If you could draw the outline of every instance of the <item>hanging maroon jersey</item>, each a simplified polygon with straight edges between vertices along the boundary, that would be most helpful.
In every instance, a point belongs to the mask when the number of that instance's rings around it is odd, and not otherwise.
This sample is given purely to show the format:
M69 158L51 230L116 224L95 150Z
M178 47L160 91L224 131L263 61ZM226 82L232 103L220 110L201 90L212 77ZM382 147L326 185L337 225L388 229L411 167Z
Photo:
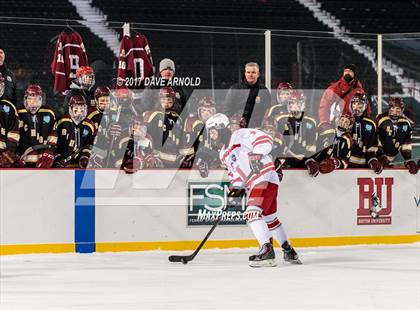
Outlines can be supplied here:
M51 66L51 70L54 77L54 90L58 92L63 92L69 89L70 84L73 79L76 78L76 70L81 66L88 66L88 60L85 48L81 37L79 33L75 32L68 33L63 31L60 34L57 41L53 59Z
M134 37L124 36L121 42L120 46L119 63L117 75L117 88L144 89L144 78L153 76L153 64L152 55L146 37L140 34L136 34Z

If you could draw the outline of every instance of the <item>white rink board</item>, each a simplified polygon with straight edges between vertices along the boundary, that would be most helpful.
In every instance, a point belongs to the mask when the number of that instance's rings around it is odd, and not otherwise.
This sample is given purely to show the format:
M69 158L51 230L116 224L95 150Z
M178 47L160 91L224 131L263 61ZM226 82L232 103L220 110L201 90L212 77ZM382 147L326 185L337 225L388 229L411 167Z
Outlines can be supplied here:
M379 176L368 170L354 170L338 171L311 179L304 170L287 170L283 181L280 186L278 197L278 216L285 225L290 237L295 238L346 236L403 235L416 234L416 200L419 196L419 175L413 177L406 170L386 170ZM158 175L148 171L132 176L127 176L122 173L116 176L114 171L96 171L96 242L172 241L200 240L210 227L187 227L187 190L188 178L192 181L218 181L223 177L223 171L213 171L207 179L201 179L196 171L166 171ZM393 178L391 224L387 225L357 225L357 210L359 206L359 191L358 178ZM218 240L229 239L254 239L250 231L243 226L221 226L212 234L212 239Z
M0 172L0 244L28 244L51 243L70 243L74 242L74 172L66 170L61 171L55 170L4 170Z
M287 170L283 181L280 186L278 198L278 216L283 222L291 238L305 238L339 236L372 236L413 235L420 230L418 209L414 200L420 198L419 181L420 175L412 176L406 170L386 170L378 177L370 171L364 170L337 171L328 175L321 175L314 179L309 177L304 170ZM153 171L143 171L133 175L127 175L119 171L111 170L96 170L95 175L95 242L105 243L201 240L210 227L187 227L188 181L220 181L224 176L224 171L212 171L208 179L201 179L197 171L177 171L173 170ZM74 205L75 189L74 171L64 170L1 170L0 175L0 245L25 244L75 243L75 209ZM393 178L391 225L357 225L357 209L359 205L359 188L357 178ZM254 239L249 230L244 226L220 226L212 236L212 240L245 240Z

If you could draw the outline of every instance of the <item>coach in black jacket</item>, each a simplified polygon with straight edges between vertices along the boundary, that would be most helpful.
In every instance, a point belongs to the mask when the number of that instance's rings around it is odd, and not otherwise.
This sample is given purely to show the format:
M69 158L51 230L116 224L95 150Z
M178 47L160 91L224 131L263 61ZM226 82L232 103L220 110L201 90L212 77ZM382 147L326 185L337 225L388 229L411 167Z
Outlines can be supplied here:
M4 78L5 82L5 87L3 95L0 99L5 99L10 101L14 104L16 105L17 104L16 99L16 81L14 75L7 67L5 61L5 53L4 49L0 45L0 75Z
M253 128L260 127L266 110L270 107L271 97L269 91L260 81L260 73L258 64L253 62L245 64L245 70L243 80L231 86L226 96L222 110L229 118L233 115L241 113L246 126L246 127Z

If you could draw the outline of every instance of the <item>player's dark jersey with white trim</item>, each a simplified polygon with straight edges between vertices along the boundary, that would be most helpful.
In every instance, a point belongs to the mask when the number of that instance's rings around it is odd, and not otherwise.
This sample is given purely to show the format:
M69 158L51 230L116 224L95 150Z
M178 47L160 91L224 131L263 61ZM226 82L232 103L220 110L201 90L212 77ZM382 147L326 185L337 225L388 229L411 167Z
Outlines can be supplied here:
M351 151L353 142L349 133L344 133L340 135L336 134L331 145L323 150L313 157L316 161L320 162L327 158L337 158L340 162L340 168L347 168L349 159L351 155Z
M78 154L69 160L67 166L69 167L78 166L78 160L82 155L90 156L95 134L95 129L94 125L90 120L86 119L77 125L72 120L69 116L65 116L57 122L56 130L57 132L57 152L58 156L57 160L63 160L67 159L73 155Z
M54 126L55 126L56 119L54 111L49 106L43 106L33 115L24 108L18 109L19 121L19 127L20 137L18 149L18 154L22 155L27 149L36 145L49 144L54 150L57 140L57 138ZM45 149L31 152L23 159L27 165L25 166L34 166Z
M276 119L278 124L277 128L277 132L283 135L283 140L284 138L282 157L286 159L286 164L290 167L304 167L305 160L315 154L316 150L317 136L317 125L314 119L303 115L299 120L288 115L279 115Z
M368 162L371 158L375 157L378 149L378 142L376 128L376 123L370 118L366 116L356 116L355 121L352 128L351 135L353 141L353 145L351 151L351 155L349 161L349 167L367 167Z
M378 116L377 119L378 135L380 146L380 152L391 158L391 162L395 156L401 151L402 156L406 160L411 158L412 146L411 142L412 138L412 127L408 119L404 116L400 117L398 120L394 121L386 113Z

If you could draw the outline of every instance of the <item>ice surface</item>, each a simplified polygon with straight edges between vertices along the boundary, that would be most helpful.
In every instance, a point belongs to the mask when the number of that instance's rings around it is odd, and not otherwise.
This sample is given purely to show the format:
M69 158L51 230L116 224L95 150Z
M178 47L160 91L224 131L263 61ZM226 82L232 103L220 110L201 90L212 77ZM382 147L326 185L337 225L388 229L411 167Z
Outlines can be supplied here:
M139 252L80 254L48 254L0 256L0 310L23 309L39 310L58 309L111 309L115 310L138 309L193 309L197 310L218 309L265 309L413 309L420 310L420 244L405 245L352 246L344 247L305 248L298 249L304 265L291 265L283 263L278 252L278 267L253 269L247 266L247 257L256 249L204 250L188 265L169 263L168 255L192 252Z

